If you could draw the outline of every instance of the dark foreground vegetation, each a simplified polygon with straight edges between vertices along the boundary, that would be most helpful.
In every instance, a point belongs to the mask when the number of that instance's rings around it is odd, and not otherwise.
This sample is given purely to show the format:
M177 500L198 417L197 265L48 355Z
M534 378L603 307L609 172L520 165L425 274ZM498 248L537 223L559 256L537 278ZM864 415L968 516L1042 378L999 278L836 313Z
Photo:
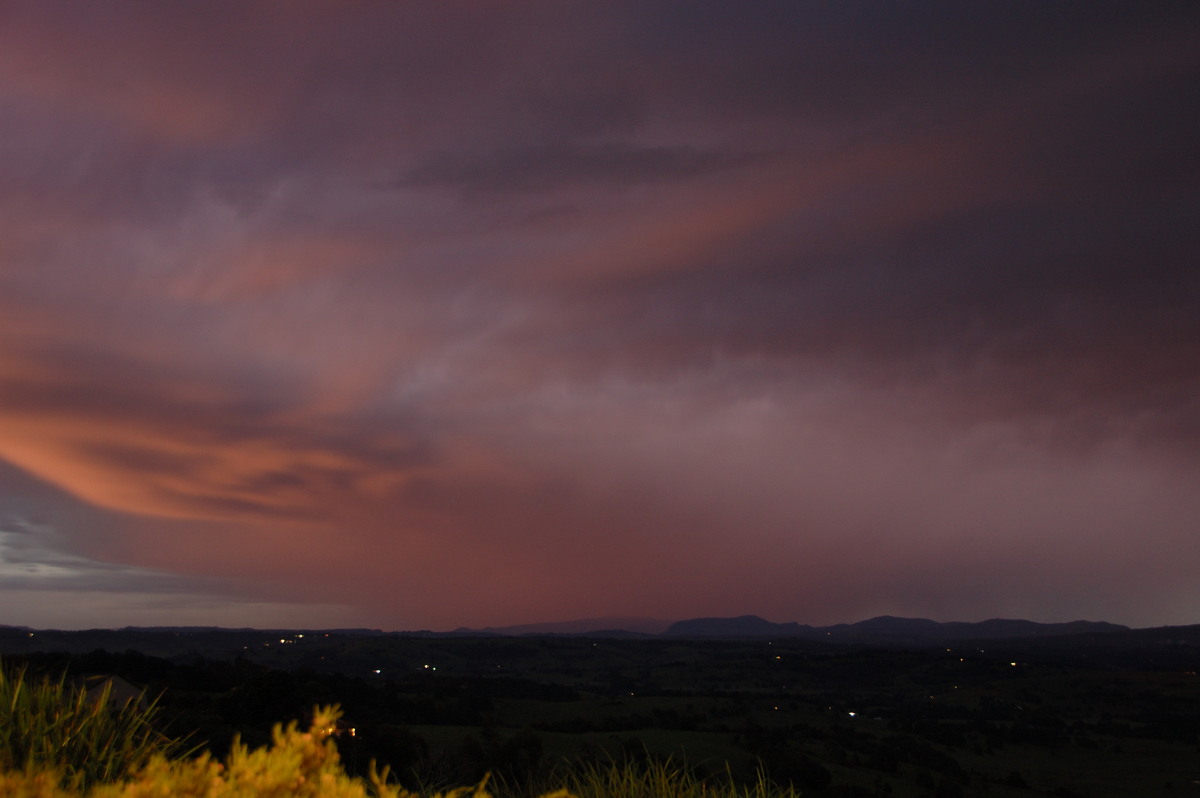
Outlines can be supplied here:
M999 641L915 650L822 645L800 640L695 640L568 638L454 638L326 633L182 631L83 633L113 635L106 648L79 650L99 639L7 630L0 646L6 664L52 675L117 675L156 696L164 733L188 738L223 758L236 735L252 748L269 742L273 724L292 719L308 724L314 705L338 704L344 713L334 738L346 771L364 776L371 761L387 766L403 786L424 791L477 783L486 775L510 794L539 794L567 784L580 773L643 774L664 768L682 770L694 784L789 785L809 796L1200 796L1200 658L1191 638L1176 640L1169 655L1101 640L1066 645Z

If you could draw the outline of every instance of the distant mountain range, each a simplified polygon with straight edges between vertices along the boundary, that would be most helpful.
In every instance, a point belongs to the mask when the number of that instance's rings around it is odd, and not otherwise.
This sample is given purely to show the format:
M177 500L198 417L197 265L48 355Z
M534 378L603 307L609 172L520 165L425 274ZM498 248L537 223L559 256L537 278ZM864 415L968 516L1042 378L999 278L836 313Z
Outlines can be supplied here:
M610 638L723 639L731 640L785 638L831 643L909 646L930 646L957 641L1044 639L1132 631L1127 626L1104 622L1076 621L1065 623L1039 623L1025 620L995 619L978 622L938 622L928 619L881 616L854 623L817 627L795 623L773 623L754 614L735 617L711 617L677 621L621 616L476 629L460 628L450 632L386 632L376 629L325 629L316 631L346 636L498 637L549 636L580 636ZM296 630L221 629L214 627L127 627L119 630L91 630L73 633L48 630L37 632L41 636L138 635L169 633L179 636L252 634L257 633L285 634ZM0 626L0 638L33 636L27 627Z
M360 655L363 638L373 638L372 647L386 640L475 638L480 639L601 638L634 645L691 642L701 646L788 639L792 644L824 651L843 646L901 650L970 649L1011 660L1053 662L1108 667L1133 667L1190 671L1200 670L1200 624L1139 629L1103 622L1040 623L1009 619L941 623L926 619L882 616L854 623L817 627L795 623L774 623L753 615L735 617L690 619L675 622L631 617L592 618L566 622L434 632L426 630L385 632L378 629L235 629L208 627L159 627L62 631L0 625L0 656L38 652L136 651L176 661L189 661L197 657L246 656L277 658L284 651L294 651L300 662L320 644L322 653L340 661Z
M573 621L542 623L496 627L486 627L479 629L460 628L449 634L483 634L507 636L516 636L550 634L557 635L593 635L597 633L605 635L620 636L633 635L637 636L664 634L674 623L666 620L626 616L611 616L609 617L582 619Z
M1128 626L1104 622L1076 621L1065 623L1040 623L1024 620L994 619L978 622L938 622L928 619L881 616L854 623L817 627L795 623L774 623L755 615L699 618L674 622L636 617L614 617L587 619L558 623L547 623L475 629L461 628L445 634L457 636L520 636L543 635L623 638L634 637L660 637L686 639L731 639L790 638L841 643L927 645L956 641L1055 637L1123 631L1130 631Z
M1056 637L1080 634L1127 631L1127 626L1104 622L1076 621L1066 623L1039 623L1025 620L993 619L980 622L938 622L926 619L880 616L855 623L816 627L794 623L773 623L754 615L731 618L702 618L676 622L663 631L664 636L690 638L746 638L785 637L836 642L905 643L932 643L965 640L1010 639L1032 637Z

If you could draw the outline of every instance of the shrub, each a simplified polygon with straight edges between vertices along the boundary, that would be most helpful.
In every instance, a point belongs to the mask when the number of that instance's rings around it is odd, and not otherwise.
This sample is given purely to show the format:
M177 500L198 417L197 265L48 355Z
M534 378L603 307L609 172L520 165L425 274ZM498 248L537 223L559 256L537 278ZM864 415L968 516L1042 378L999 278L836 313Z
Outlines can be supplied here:
M369 784L348 776L341 767L337 752L330 738L339 714L335 708L316 709L310 730L299 732L295 723L274 728L272 746L251 750L237 742L223 764L205 753L193 758L169 759L164 753L155 753L123 782L98 784L86 790L78 785L64 786L55 769L28 767L21 771L0 772L0 796L7 798L371 798L417 798L416 794L387 783L387 773L372 770ZM433 795L428 798L492 798L484 783ZM564 790L542 798L568 798Z

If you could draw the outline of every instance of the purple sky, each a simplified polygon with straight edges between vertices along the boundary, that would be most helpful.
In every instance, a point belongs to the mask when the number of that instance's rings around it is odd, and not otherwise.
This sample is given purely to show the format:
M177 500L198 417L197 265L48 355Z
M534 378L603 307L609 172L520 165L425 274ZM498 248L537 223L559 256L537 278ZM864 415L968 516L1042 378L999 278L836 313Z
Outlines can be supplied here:
M1200 3L1136 2L805 3L801 2L75 3L29 0L0 9L0 624L68 627L174 624L442 629L616 615L675 618L746 613L823 625L889 613L947 620L1091 618L1144 626L1200 621Z

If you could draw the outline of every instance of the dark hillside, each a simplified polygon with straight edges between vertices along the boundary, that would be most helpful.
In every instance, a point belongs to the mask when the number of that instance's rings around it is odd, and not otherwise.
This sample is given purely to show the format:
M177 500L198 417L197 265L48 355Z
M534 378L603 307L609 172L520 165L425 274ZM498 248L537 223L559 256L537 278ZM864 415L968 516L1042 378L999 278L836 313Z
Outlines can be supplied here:
M250 744L264 743L274 722L304 718L315 703L343 705L349 729L338 741L349 769L360 773L372 758L391 765L409 783L467 783L489 771L515 784L538 779L563 762L670 757L688 762L702 775L753 780L760 765L776 780L794 782L807 795L1085 795L1089 797L1175 795L1194 779L1200 709L1200 627L1174 627L915 645L840 643L794 637L732 639L664 637L629 640L577 637L470 637L238 630L44 632L0 629L6 665L24 664L49 674L117 674L161 697L173 733L194 732L219 754L237 733ZM866 628L879 634L899 628L888 619L877 619ZM928 626L900 623L910 633Z

